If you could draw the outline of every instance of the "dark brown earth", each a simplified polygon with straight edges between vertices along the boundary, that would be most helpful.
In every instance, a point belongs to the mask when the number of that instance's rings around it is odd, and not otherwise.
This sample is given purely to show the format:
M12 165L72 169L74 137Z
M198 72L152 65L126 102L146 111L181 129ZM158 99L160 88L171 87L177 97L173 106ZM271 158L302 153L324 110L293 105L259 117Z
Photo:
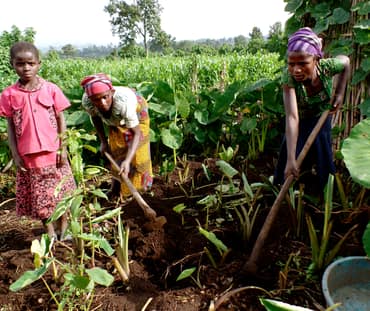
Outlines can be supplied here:
M204 209L195 203L214 188L211 184L220 180L221 176L214 165L206 164L213 169L213 180L209 181L205 178L201 163L189 162L168 175L155 178L151 196L147 193L142 197L157 212L158 216L165 216L168 222L161 228L147 231L147 221L137 203L133 201L123 206L123 221L130 226L130 237L129 241L131 274L128 284L123 283L113 268L110 258L97 256L96 265L108 270L116 277L113 285L107 288L97 287L91 310L121 310L182 311L211 310L210 306L214 304L216 310L264 310L259 301L260 297L277 299L316 310L324 310L325 303L321 290L321 273L312 279L307 279L305 273L311 261L311 252L307 233L305 229L299 238L294 235L294 224L289 206L284 202L266 243L259 261L259 270L256 276L245 276L241 272L269 209L274 201L274 196L269 192L263 193L263 204L260 209L250 243L245 243L241 238L237 218L227 219L225 209L210 211L208 231L212 231L231 251L222 259L216 250L204 236L199 233L197 220L204 226L206 217ZM34 268L30 247L32 240L40 238L43 231L41 223L24 218L18 218L15 214L14 181L10 175L2 174L2 183L0 213L0 307L0 311L15 310L57 310L43 282L39 280L17 293L11 292L8 287L25 272ZM361 231L368 221L368 208L364 207L354 211L333 213L334 227L331 237L333 245L355 222L360 225L347 240L338 255L356 255L363 254L361 242ZM256 163L248 172L249 181L260 181L270 175L273 168L262 158L260 164ZM199 285L189 278L176 282L177 276L185 269L196 266L199 273ZM304 210L311 215L319 229L323 215L321 209L307 203ZM68 258L69 246L57 241L54 246L54 255L62 259ZM173 206L182 202L189 207L183 213L184 219L173 211ZM213 267L206 254L205 247L210 250L217 262L217 267ZM51 274L44 277L53 290L57 291L60 284L54 284ZM116 203L103 201L104 208L116 208ZM215 220L221 218L226 219L220 226ZM76 306L76 310L88 310ZM239 293L234 290L244 288Z

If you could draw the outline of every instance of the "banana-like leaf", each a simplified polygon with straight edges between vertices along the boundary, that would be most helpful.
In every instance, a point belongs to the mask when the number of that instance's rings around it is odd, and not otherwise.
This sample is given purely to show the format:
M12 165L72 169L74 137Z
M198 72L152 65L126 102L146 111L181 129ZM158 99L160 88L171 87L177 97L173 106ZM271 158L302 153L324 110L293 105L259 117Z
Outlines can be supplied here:
M370 169L369 171L370 163L370 119L364 119L352 128L351 132L348 138L343 141L343 145L341 151L343 155L345 164L348 169L353 180L366 188L370 188Z

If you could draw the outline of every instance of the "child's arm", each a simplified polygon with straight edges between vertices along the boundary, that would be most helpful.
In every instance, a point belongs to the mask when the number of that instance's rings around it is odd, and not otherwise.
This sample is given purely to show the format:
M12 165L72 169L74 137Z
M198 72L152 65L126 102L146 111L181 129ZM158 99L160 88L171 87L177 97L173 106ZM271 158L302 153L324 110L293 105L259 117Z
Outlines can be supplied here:
M334 90L335 90L334 94L331 99L331 103L332 107L333 107L332 112L336 112L341 106L343 102L346 88L347 82L349 76L350 66L350 61L348 57L344 55L338 55L336 58L340 59L342 62L344 66L344 68L342 72L336 75L334 82Z
M59 138L60 142L60 147L57 157L57 166L60 167L66 163L67 163L67 156L66 147L63 143L63 135L66 130L66 125L64 116L63 111L62 111L58 113L56 117L58 129Z
M24 166L24 165L23 161L18 152L14 124L12 118L8 117L7 120L8 125L7 128L9 145L12 155L16 167L24 171L26 170Z

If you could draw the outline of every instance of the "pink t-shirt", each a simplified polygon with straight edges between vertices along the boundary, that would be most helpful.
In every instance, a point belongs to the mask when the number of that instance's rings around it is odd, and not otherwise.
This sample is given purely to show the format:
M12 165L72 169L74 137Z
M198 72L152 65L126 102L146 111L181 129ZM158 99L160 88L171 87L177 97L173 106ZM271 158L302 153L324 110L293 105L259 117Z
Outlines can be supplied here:
M3 90L0 99L0 116L12 118L15 128L18 151L21 156L45 151L56 151L59 147L58 131L56 117L57 114L70 106L70 103L59 87L52 83L40 78L41 86L38 90L28 91L20 88L18 82L10 86Z

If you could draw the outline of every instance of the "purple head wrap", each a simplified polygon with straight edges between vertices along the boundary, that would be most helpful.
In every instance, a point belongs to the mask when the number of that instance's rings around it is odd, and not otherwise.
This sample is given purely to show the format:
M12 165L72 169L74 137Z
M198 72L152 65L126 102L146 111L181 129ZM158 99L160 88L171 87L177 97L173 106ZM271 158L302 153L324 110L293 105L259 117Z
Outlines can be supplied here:
M305 52L316 56L323 57L322 48L322 43L320 38L308 27L305 27L300 29L291 36L288 41L288 52Z

